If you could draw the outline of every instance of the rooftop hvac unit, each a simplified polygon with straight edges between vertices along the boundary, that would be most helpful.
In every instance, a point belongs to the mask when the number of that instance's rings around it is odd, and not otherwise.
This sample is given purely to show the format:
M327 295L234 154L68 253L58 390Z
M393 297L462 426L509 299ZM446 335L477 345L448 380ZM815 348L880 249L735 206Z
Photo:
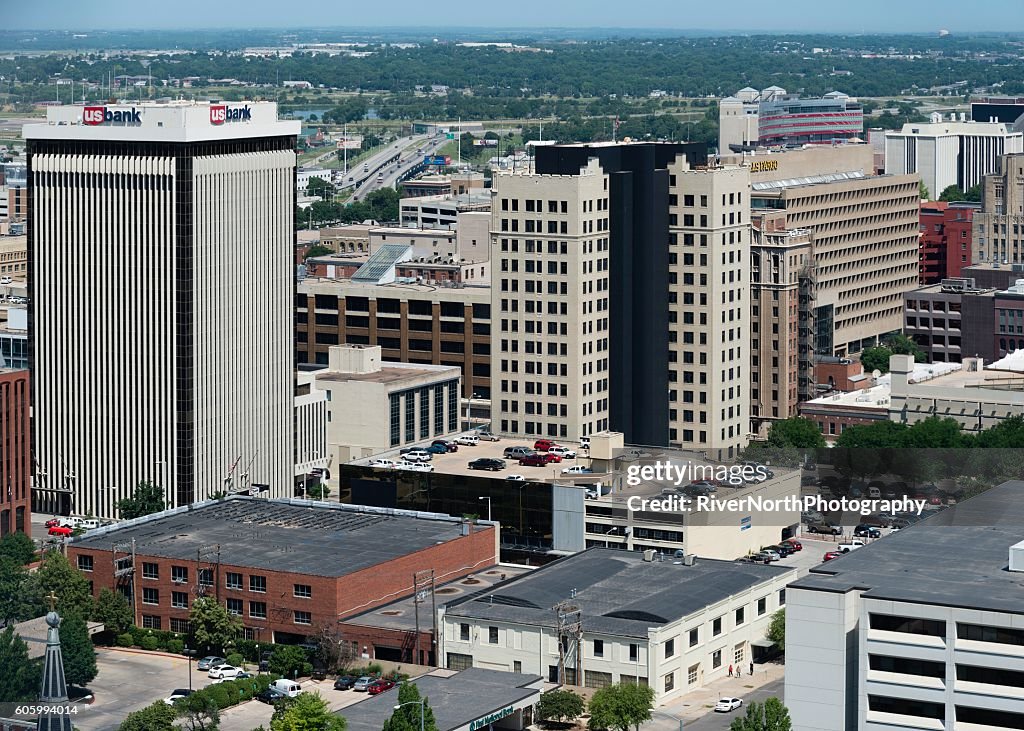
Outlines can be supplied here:
M697 556L694 554L687 554L683 556L683 564L686 566L694 566Z
M646 549L643 553L644 559L642 559L646 562L653 562L656 554L656 551L652 549Z

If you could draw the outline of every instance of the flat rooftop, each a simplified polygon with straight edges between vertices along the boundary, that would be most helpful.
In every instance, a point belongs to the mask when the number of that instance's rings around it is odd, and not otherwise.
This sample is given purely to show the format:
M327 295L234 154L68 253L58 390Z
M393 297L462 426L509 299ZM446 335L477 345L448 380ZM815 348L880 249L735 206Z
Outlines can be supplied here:
M135 540L138 555L194 561L200 547L219 544L221 564L327 577L341 577L461 537L461 519L436 514L324 503L292 499L278 500L233 496L221 501L212 501L98 529L72 541L73 548L110 551L113 544Z
M1008 571L1008 550L1024 536L1024 481L1009 481L940 512L907 528L849 554L811 569L810 574L791 585L795 588L842 593L859 590L868 598L952 606L974 609L1020 613L1024 574Z
M317 379L324 381L391 384L429 376L438 376L458 377L461 373L461 369L455 366L449 366L425 364L409 364L393 362L382 362L379 370L365 373L351 372L338 372L327 369L316 374Z
M647 562L642 553L602 548L590 548L468 598L449 603L446 616L510 622L545 627L556 627L554 606L576 592L574 599L581 607L584 625L593 633L646 638L650 627L669 624L765 582L790 574L795 578L795 569L766 565L700 558L690 567L674 560Z
M535 569L533 567L505 564L501 564L482 569L475 573L453 581L441 584L435 589L436 601L441 604L493 586L500 582L520 576ZM411 596L343 620L345 624L414 632L417 628L415 598ZM421 606L420 628L425 628L423 613L425 607ZM425 613L429 618L429 607Z
M436 672L416 678L414 682L423 697L428 697L438 731L448 731L466 726L475 721L514 705L540 693L542 682L541 676L506 672L473 667L454 674ZM392 714L397 698L397 690L373 696L335 712L346 719L348 731L379 731Z

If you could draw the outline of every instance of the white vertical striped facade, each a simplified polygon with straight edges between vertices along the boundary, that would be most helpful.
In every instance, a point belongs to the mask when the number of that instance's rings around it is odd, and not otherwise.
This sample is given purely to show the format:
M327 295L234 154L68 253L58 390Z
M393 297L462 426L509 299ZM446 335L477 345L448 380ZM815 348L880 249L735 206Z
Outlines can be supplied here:
M81 128L78 138L92 143L83 154L51 154L49 149L74 149L69 143L48 143L47 130L33 132L30 141L30 223L31 339L34 378L33 448L40 502L52 501L54 488L72 490L71 513L117 518L116 504L145 479L163 487L170 508L248 483L270 484L270 497L292 495L294 434L292 295L295 155L286 134L266 146L245 138L236 127L226 131L223 145L210 130L192 144L192 121L173 140L141 134L138 147L112 142L104 155L105 138ZM73 129L57 127L51 139L68 139Z

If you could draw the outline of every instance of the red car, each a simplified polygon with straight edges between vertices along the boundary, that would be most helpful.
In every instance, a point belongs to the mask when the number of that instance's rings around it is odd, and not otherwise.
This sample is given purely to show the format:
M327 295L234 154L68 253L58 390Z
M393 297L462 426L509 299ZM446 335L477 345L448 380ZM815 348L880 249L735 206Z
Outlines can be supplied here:
M540 439L535 442L534 447L534 451L546 452L553 447L557 444L551 440L545 439Z
M376 695L384 692L394 687L395 683L388 680L380 679L368 686L367 691L369 695Z
M802 551L803 547L801 542L795 539L791 538L783 542L793 547L792 548L795 552Z
M545 466L558 460L557 456L544 452L537 452L539 453L530 454L523 456L519 461L520 466Z
M46 521L44 525L47 528L49 528L60 525L60 519L55 517Z
M825 553L823 557L823 563L831 560L837 558L842 555L840 552L834 551L830 551Z
M48 530L48 534L52 536L58 536L67 537L72 535L73 530L69 527L62 526L58 525L53 525Z

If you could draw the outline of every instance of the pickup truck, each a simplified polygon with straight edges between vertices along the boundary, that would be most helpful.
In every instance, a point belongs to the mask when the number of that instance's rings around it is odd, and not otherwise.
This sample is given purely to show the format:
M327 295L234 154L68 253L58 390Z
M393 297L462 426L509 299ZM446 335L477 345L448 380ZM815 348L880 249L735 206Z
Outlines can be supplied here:
M836 550L841 553L848 553L859 548L865 546L864 542L858 539L854 539L837 544Z

